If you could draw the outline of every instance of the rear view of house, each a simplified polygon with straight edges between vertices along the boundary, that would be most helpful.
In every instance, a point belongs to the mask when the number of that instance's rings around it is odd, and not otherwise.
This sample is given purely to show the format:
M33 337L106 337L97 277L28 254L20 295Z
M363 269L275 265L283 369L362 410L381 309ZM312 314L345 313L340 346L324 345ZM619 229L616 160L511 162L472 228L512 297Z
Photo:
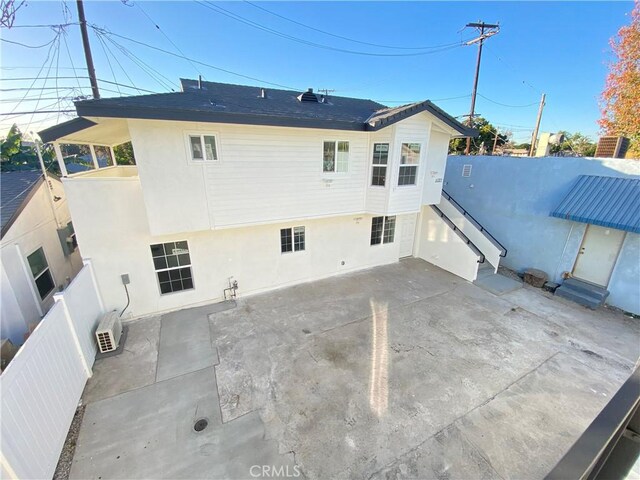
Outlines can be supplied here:
M369 100L321 95L308 91L296 92L182 79L182 92L76 102L79 118L40 132L43 141L54 143L83 257L91 259L107 309L122 309L130 298L127 313L137 316L220 300L236 291L244 295L393 262L407 256L420 256L471 281L476 278L479 263L486 261L496 269L502 250L471 224L461 228L439 208L449 140L473 133L428 100L391 109ZM96 161L94 170L68 175L62 153L64 144L89 144L91 151L110 148L131 140L137 165L103 167Z

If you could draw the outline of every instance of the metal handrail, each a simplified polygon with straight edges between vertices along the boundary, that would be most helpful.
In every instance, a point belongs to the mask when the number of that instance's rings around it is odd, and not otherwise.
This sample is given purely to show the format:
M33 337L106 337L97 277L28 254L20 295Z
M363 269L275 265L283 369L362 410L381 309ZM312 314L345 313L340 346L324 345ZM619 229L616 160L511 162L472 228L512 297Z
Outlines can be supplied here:
M463 216L468 217L476 227L497 247L501 249L500 257L506 257L507 253L507 249L487 230L463 207L449 194L443 189L442 193L454 206Z
M430 205L433 210L445 221L448 225L479 257L478 263L485 263L485 256L467 236L446 216L439 208L434 205Z

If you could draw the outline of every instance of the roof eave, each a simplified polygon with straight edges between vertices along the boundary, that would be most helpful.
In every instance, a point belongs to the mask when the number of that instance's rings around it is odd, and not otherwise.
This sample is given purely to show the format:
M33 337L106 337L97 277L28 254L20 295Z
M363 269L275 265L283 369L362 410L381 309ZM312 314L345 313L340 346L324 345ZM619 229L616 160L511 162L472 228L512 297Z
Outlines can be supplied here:
M54 141L65 136L69 135L96 125L96 123L81 116L79 117L45 129L37 133L45 144L46 143Z
M361 131L366 130L366 124L359 122L351 122L335 120L327 120L270 115L263 115L222 112L207 112L209 111L138 107L111 106L77 103L76 107L79 115L83 116L156 120L164 120L254 125L346 130Z

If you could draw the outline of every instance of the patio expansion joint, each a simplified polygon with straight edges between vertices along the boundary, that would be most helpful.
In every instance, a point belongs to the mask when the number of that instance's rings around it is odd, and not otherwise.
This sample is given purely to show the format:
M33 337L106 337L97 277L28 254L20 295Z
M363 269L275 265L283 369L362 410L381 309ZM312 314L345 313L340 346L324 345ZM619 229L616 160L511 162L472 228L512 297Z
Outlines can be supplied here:
M499 391L493 395L464 413L460 415L439 430L429 436L412 448L408 449L397 457L394 461L390 462L366 477L370 480L381 471L394 465L402 457L417 450L427 442L442 433L449 428L453 426L462 419L476 410L488 404L498 396L512 387L526 377L540 368L559 354L564 352L557 351L533 368L527 371ZM461 433L483 459L499 478L504 479L504 476L497 472L487 457L484 451L467 438L462 430Z

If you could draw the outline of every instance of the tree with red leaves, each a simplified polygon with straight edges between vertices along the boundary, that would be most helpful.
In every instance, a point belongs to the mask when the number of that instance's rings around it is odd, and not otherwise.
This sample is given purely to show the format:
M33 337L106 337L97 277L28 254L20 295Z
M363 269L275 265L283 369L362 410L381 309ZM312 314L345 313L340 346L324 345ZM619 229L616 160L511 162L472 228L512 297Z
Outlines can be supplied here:
M610 70L606 80L606 85L601 97L601 118L598 122L606 135L627 136L631 141L627 156L633 158L640 158L640 1L636 0L631 15L631 24L620 28L616 37L612 39L610 43L616 59L610 66Z

